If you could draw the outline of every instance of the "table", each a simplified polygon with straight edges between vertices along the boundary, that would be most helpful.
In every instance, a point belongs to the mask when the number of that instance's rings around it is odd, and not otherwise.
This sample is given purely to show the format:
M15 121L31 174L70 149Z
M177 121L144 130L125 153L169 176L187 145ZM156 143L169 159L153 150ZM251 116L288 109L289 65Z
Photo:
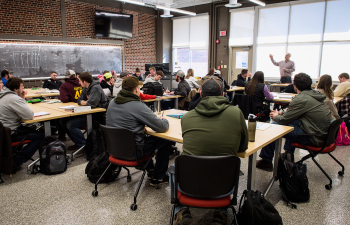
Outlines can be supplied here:
M276 141L275 155L274 162L274 169L273 176L269 184L264 193L265 197L268 192L274 183L277 179L277 175L278 161L281 150L282 144L282 137L286 134L294 130L293 127L271 124L271 127L263 131L259 130L256 131L256 142L248 142L248 148L245 152L236 154L239 158L249 158L248 165L248 179L247 188L250 190L255 189L255 177L256 165L257 151L262 148L274 141ZM170 117L166 117L169 122L169 130L164 133L158 133L147 127L147 134L161 138L181 143L183 143L183 140L181 132L181 121L182 120ZM172 109L164 111L164 115L181 113L186 111Z
M288 93L287 95L287 93L282 95L281 93L275 92L270 92L274 95L274 99L270 101L274 102L289 103L292 101L292 98L280 98L280 96L291 96L295 97L297 94ZM335 103L333 104L338 104L341 100L345 98L346 97L334 97L333 102ZM279 97L275 97L276 94Z
M141 100L144 102L153 102L154 104L154 111L157 107L159 113L161 110L160 111L160 106L159 101L160 103L160 98L154 98L156 99ZM178 98L183 97L180 95L173 95L171 96L162 96L162 98L163 100L168 99L175 99L175 109L178 109Z
M228 92L243 91L245 90L245 87L233 86L228 90L226 91Z
M276 91L276 87L286 87L292 83L283 83L277 84L279 83L274 83L270 85L270 90L271 92L273 87L274 91ZM310 86L313 88L314 88L317 86L315 85Z
M35 90L27 89L23 89L28 92L27 93L26 98L43 97L57 97L61 94L59 92L57 93L35 93L38 92L45 92L50 90L48 89L39 89Z

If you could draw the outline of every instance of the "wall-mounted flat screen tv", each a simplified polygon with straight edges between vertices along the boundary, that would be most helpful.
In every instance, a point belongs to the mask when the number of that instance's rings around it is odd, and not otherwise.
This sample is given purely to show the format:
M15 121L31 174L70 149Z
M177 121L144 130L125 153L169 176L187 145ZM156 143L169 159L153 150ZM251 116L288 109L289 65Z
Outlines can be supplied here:
M95 36L98 37L103 37L123 39L131 39L132 37L133 25L133 15L129 14L117 13L105 11L96 10L95 13Z

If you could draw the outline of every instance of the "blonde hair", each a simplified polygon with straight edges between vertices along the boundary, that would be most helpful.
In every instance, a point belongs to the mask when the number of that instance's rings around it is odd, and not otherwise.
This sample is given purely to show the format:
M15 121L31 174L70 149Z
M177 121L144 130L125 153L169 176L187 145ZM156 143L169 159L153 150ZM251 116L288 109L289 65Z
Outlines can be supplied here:
M188 69L187 74L185 78L185 79L189 79L190 77L194 77L194 70L192 69Z

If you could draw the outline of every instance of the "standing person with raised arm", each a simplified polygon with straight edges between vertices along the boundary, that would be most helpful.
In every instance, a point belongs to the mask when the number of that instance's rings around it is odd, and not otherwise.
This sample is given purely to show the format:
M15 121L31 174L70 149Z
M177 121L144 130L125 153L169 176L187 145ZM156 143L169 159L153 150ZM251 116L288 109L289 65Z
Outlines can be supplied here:
M271 60L271 61L275 66L279 66L280 74L280 79L281 83L292 83L292 77L293 73L295 70L295 64L294 62L290 60L291 54L289 53L288 52L285 56L285 60L278 62L277 62L273 59L273 55L270 54L269 56Z

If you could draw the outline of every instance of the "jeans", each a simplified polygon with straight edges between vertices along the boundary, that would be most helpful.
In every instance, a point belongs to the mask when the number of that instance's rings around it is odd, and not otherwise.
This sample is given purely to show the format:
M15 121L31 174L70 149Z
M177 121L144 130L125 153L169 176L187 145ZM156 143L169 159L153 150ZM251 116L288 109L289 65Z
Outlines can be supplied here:
M65 137L65 136L67 132L65 128L64 128L60 122L60 119L55 119L57 120L52 120L54 123L58 131L59 137Z
M281 77L280 79L281 83L292 83L292 78L290 77ZM282 92L285 88L286 87L280 87L280 92Z
M145 145L143 149L144 153L144 156L150 154L155 150L158 149L158 151L156 155L156 163L154 167L153 174L153 178L159 180L164 178L166 174L166 172L168 168L169 159L169 155L172 149L172 142L167 140L152 136L150 137L146 137L145 140ZM147 168L152 168L153 162L151 159L150 164ZM138 157L140 160L141 156L141 152L139 151L138 151Z
M294 154L295 150L295 146L292 146L292 142L298 143L302 143L300 141L297 137L298 134L305 134L305 133L300 127L300 122L299 120L295 120L290 124L287 125L290 126L294 127L293 131L283 136L286 139L284 147L284 150L290 153ZM263 160L271 162L274 156L275 148L275 141L262 148L260 155L259 155ZM301 136L299 137L304 144L309 145L313 145L313 144L307 136ZM279 123L273 122L273 124L277 124Z
M21 164L27 162L35 153L39 147L41 140L45 138L44 132L40 132L33 129L28 129L30 128L19 126L21 127L18 127L15 133L11 135L12 142L17 142L22 141L25 137L25 140L31 140L31 142L26 145L21 151L21 154L18 155L18 159L20 163Z
M68 119L65 118L60 120L61 125L66 128L67 133L70 138L75 144L76 146L80 147L84 145L85 145L86 141L84 136L80 128L88 126L87 125L87 121L85 116L76 116Z

